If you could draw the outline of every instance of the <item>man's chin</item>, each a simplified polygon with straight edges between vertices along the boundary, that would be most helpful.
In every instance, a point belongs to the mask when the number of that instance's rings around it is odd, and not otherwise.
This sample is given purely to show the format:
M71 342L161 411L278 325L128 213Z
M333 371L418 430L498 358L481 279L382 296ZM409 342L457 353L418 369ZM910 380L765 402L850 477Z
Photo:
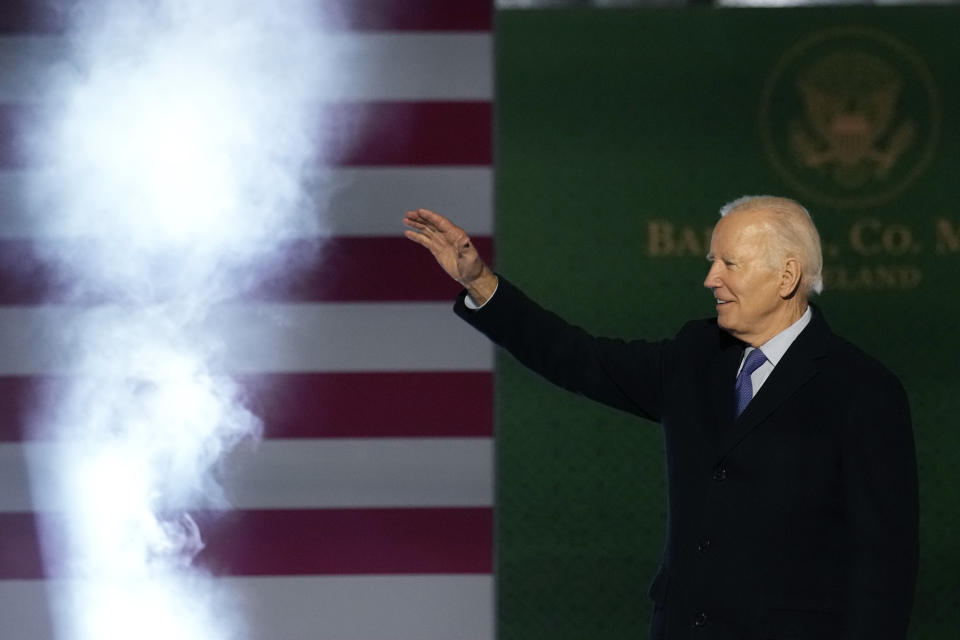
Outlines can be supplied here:
M719 327L733 334L733 328L735 324L729 312L725 313L720 306L717 310L717 323Z

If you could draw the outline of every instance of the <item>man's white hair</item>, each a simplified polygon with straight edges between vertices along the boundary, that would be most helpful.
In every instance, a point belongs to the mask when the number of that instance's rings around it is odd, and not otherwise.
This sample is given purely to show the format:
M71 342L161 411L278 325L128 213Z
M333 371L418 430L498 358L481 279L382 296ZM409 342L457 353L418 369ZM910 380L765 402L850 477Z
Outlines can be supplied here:
M775 241L771 246L771 258L777 262L778 268L787 257L796 257L802 264L802 276L801 287L805 295L823 292L823 280L822 275L823 261L820 237L808 211L796 201L786 198L767 195L748 195L736 199L724 205L720 210L720 216L724 217L737 210L762 210L772 214L767 221L769 231L775 236Z

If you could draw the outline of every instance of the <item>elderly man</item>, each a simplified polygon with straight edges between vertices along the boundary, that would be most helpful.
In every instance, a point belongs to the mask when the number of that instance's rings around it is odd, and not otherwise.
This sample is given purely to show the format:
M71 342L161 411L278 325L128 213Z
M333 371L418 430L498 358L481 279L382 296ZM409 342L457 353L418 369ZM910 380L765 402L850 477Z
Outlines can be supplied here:
M706 285L716 300L717 318L688 322L673 339L624 341L594 337L538 306L482 262L466 233L439 214L423 209L406 213L407 237L430 250L446 272L465 287L454 306L457 314L550 381L605 404L661 423L664 431L669 487L669 522L664 559L649 591L654 605L651 633L656 640L685 638L904 639L916 580L918 537L917 479L909 411L903 387L891 372L831 331L821 311L807 301L811 293L821 291L822 256L818 234L805 208L787 198L744 197L724 207L712 235Z

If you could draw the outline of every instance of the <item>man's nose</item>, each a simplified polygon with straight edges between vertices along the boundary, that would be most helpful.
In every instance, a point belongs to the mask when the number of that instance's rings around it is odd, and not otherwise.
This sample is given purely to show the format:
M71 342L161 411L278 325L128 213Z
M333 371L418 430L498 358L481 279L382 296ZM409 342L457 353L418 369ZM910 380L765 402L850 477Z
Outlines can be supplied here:
M719 277L716 266L712 264L706 275L703 285L707 288L716 288L720 286Z

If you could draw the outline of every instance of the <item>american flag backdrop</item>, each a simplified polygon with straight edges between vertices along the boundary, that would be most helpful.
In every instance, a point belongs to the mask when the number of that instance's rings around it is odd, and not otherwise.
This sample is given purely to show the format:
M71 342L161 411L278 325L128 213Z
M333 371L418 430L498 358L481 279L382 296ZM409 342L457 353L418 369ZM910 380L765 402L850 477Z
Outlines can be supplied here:
M242 450L229 461L227 487L236 509L224 518L200 519L206 547L195 560L240 594L252 639L460 640L493 638L493 349L450 313L456 289L424 250L401 237L404 210L424 206L448 213L469 231L488 260L492 253L493 207L492 190L493 10L491 0L316 0L344 53L337 72L351 80L317 106L318 116L352 134L319 140L321 163L333 169L316 201L330 237L309 273L251 288L242 299L226 301L209 315L210 331L245 348L227 349L229 370L245 388L249 407L265 421L264 441L254 450ZM63 19L39 2L5 0L0 5L0 639L44 640L53 637L46 588L51 577L42 563L36 513L45 508L31 497L27 459L34 442L26 425L38 397L71 376L55 356L73 324L91 312L98 301L59 298L58 279L39 256L42 244L76 242L45 231L22 186L33 167L23 150L40 93L36 83L63 52Z

